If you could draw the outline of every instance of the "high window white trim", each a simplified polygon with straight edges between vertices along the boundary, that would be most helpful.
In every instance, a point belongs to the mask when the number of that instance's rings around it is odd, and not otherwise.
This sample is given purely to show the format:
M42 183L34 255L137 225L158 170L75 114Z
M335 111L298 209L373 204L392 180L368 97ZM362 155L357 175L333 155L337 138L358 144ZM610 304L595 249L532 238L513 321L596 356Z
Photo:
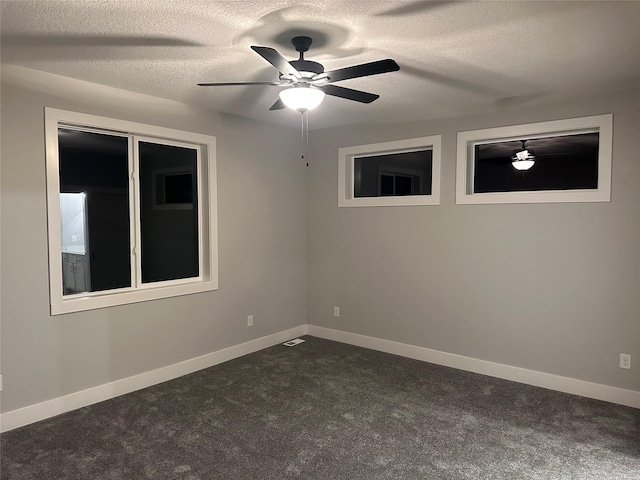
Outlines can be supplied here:
M611 188L612 139L613 118L611 114L519 125L460 132L458 132L457 139L456 204L529 203L574 202L610 202ZM474 180L475 150L476 145L535 138L558 137L597 132L599 136L598 153L597 188L591 189L519 191L480 193L474 192L473 184Z
M45 108L45 135L47 184L48 236L51 314L54 315L216 290L218 285L217 192L216 163L216 139L212 136L51 108ZM61 254L62 250L60 201L60 174L58 128L80 130L130 138L128 152L129 158L136 159L139 142L152 143L193 149L197 151L198 247L198 275L174 280L143 283L141 278L140 251L140 205L138 175L132 159L129 163L129 207L131 230L131 287L72 294L64 294Z
M441 135L430 136L339 148L338 157L338 207L344 207L438 205L440 204L440 199ZM364 157L371 158L378 156L424 151L430 149L432 158L431 179L431 193L416 195L356 197L355 192L355 159ZM403 176L409 173L401 168L393 174L397 176ZM380 172L384 175L390 175L389 172Z

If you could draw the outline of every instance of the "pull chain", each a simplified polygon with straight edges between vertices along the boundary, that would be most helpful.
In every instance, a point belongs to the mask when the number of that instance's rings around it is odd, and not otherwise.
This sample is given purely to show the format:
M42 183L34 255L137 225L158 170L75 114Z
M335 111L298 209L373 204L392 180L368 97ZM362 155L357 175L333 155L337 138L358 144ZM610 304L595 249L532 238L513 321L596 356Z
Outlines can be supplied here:
M306 158L308 153L309 139L309 129L308 114L308 110L304 110L306 111L303 113L305 137L305 143L304 148L305 156ZM309 164L308 159L307 160L306 165L308 168Z
M301 127L302 153L301 158L305 161L308 150L308 110L303 110L301 113ZM309 164L307 159L306 164L308 168Z

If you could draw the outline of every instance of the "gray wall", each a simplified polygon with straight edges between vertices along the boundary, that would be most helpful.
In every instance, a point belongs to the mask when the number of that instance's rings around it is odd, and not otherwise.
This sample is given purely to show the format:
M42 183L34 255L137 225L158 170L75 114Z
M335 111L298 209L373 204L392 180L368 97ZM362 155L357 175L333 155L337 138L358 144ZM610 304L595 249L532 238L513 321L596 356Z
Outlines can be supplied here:
M21 76L23 72L3 69L1 126L2 144L1 206L2 366L4 385L2 408L5 412L171 364L306 323L305 167L299 156L299 133L295 130L255 123L234 117L194 111L183 105L52 76ZM53 317L49 315L43 110L47 106L214 135L217 139L219 234L219 291L204 293ZM255 326L247 328L246 315L255 314Z
M341 127L311 132L308 183L308 323L524 368L634 390L640 390L640 328L638 298L640 291L640 141L640 98L638 89L564 104L425 123L393 124L363 128ZM461 131L601 114L614 113L612 202L608 203L491 205L455 205L456 132ZM438 134L442 135L441 206L337 208L337 148L342 147ZM633 370L618 369L618 357L620 352L633 354ZM340 318L333 317L333 305L341 306Z
M1 171L1 361L4 384L2 412L19 408L171 364L306 323L357 333L639 391L640 334L638 298L640 294L640 183L638 91L545 108L425 123L396 124L311 131L308 170L299 159L299 132L229 116L200 112L179 104L52 76L23 76L3 69ZM220 278L218 291L54 317L49 316L43 114L43 106L48 106L210 134L217 136ZM614 139L612 203L594 204L497 205L455 206L455 133L459 131L604 113L614 113ZM443 134L442 198L440 207L337 208L337 147L435 134ZM633 371L617 368L619 352L633 354ZM255 314L255 327L246 328L247 314ZM332 305L341 306L341 318L332 317ZM527 296L521 296L519 285L527 285Z

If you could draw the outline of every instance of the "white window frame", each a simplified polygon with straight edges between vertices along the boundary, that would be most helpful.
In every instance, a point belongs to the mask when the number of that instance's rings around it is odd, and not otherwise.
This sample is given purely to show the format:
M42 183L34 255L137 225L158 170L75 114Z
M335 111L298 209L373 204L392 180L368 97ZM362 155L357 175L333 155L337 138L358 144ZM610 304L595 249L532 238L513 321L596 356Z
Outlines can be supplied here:
M527 124L470 131L458 132L457 143L456 204L540 203L587 202L610 202L611 191L612 137L613 114L600 115ZM544 137L570 135L599 132L598 171L598 185L596 189L551 190L543 191L526 191L478 193L473 193L474 164L475 146L479 144L517 140L528 137Z
M338 148L338 207L396 206L440 205L441 135L435 135L422 137L347 147ZM365 156L379 156L397 153L407 153L427 149L432 151L431 195L408 195L398 196L364 197L357 198L354 194L355 158Z
M150 125L45 107L45 143L46 151L48 235L51 315L55 315L210 291L218 289L217 185L216 166L216 139L212 136ZM61 253L60 199L58 128L73 128L89 131L93 129L103 133L129 137L129 158L138 144L135 140L196 148L199 153L197 161L199 216L198 221L199 243L199 276L191 278L141 284L141 276L139 247L140 243L139 231L132 229L131 235L132 260L131 265L132 287L68 295L63 295L63 287ZM139 189L137 185L137 172L132 169L130 161L129 182L131 219L137 218L139 213ZM204 161L206 169L201 168Z

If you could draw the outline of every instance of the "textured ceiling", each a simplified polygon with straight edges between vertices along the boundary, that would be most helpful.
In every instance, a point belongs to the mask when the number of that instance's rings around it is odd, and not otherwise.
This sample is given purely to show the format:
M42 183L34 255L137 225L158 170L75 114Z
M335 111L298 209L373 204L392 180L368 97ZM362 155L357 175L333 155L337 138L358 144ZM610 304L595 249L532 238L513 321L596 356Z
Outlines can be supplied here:
M268 111L280 91L277 86L197 87L198 82L277 80L277 71L250 49L251 45L273 46L289 59L297 58L289 38L304 33L315 41L306 57L321 62L329 70L385 58L394 58L401 71L370 77L347 80L338 85L379 94L381 98L368 105L330 97L311 114L310 128L349 124L442 118L552 102L562 98L597 94L640 80L640 2L518 1L504 2L398 1L319 0L311 1L269 0L254 1L132 0L2 1L1 22L1 62L120 88L292 127L300 125L299 113L290 110Z

